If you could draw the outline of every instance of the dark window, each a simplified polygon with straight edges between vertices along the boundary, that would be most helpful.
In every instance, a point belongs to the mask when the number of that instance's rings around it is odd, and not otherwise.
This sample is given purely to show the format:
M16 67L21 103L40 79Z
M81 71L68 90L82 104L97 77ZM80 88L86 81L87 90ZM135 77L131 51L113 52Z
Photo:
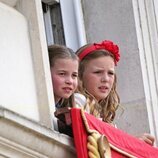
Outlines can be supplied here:
M58 44L62 44L65 45L64 29L63 26L62 18L61 13L60 4L53 4L55 5L51 5L50 8L51 21L52 25L53 35L54 39L54 43Z
M65 45L65 41L64 30L63 25L61 12L60 3L57 3L50 5L47 4L42 2L42 8L44 13L47 14L49 13L50 14L51 26L50 26L52 30L53 36L53 40L55 44L60 44ZM45 24L45 28L47 28L46 23ZM48 42L48 39L47 40Z

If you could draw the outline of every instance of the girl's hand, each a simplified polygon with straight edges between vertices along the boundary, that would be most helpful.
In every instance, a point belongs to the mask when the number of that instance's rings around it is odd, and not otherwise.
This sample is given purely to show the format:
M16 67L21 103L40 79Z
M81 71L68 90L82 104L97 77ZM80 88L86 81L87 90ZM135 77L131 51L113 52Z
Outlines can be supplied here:
M151 135L148 133L144 133L141 135L136 137L139 138L141 140L142 140L148 144L153 146L155 141L155 138Z

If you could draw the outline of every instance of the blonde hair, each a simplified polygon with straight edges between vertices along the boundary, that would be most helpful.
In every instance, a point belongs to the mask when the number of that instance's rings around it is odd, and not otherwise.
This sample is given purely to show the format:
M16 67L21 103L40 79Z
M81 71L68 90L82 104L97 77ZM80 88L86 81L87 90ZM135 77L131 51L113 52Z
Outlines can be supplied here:
M49 57L50 66L53 67L56 60L57 59L66 59L64 58L68 59L79 60L78 57L73 50L63 45L59 45L55 44L53 45L48 47Z
M79 81L78 92L79 92L86 96L87 100L87 102L85 106L85 109L89 108L90 115L91 114L92 114L96 117L100 117L104 120L103 121L110 123L114 120L115 114L116 111L119 105L120 100L118 94L116 90L116 85L117 81L116 74L115 77L114 82L111 90L108 96L104 99L98 102L95 98L94 96L93 96L85 89L84 84L82 81L83 75L86 65L90 60L106 56L111 56L114 60L114 58L113 54L108 51L104 49L100 49L102 50L95 50L91 53L87 55L80 61L79 66ZM91 44L89 44L82 47L76 52L77 54L78 55Z

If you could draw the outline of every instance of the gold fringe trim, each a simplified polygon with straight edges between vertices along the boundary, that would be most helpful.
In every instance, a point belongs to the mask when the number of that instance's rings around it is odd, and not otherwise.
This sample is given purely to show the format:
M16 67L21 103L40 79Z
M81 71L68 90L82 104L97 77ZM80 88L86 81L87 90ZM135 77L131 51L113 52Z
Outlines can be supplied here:
M88 149L88 156L91 158L111 158L111 149L112 149L130 158L138 158L122 150L115 146L110 143L109 142L106 136L105 135L101 135L98 131L90 129L89 125L86 118L85 113L83 108L81 108L81 116L83 120L87 133L89 134L88 139L87 147Z

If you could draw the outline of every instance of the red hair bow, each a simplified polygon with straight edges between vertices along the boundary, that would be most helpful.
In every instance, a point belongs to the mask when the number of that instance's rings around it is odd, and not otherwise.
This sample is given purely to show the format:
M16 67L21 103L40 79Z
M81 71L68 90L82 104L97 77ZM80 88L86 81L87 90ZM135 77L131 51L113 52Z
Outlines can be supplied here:
M79 54L80 61L81 60L87 55L91 53L95 50L97 50L104 49L108 51L114 55L115 64L117 64L117 62L118 62L120 58L119 47L112 42L113 41L106 40L104 41L103 41L100 43L95 43L86 48L86 49Z

